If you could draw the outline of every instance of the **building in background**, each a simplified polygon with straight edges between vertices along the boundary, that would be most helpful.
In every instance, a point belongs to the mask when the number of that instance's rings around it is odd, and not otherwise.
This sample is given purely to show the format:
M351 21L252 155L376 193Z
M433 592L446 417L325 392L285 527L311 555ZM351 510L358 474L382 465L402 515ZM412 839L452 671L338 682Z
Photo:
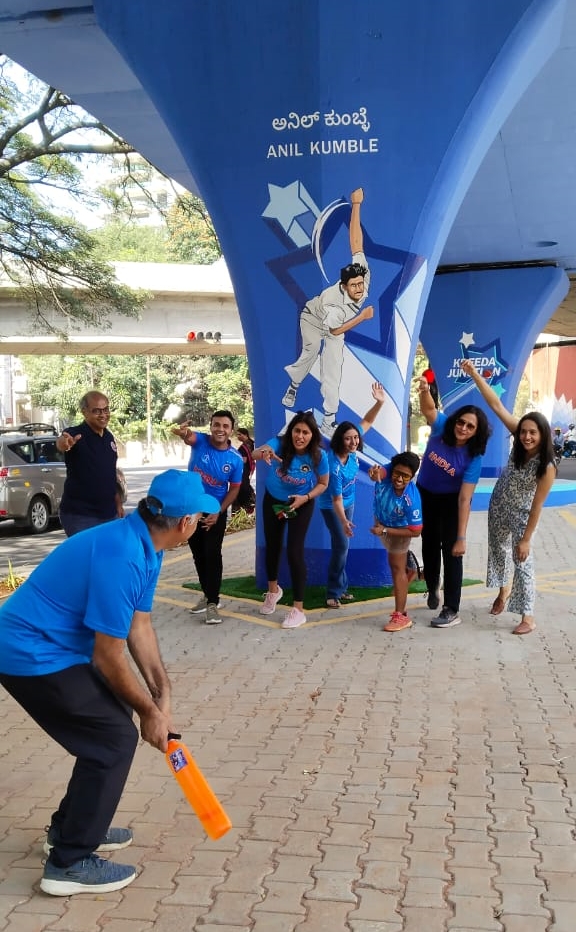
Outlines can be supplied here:
M568 425L576 422L576 341L564 341L549 335L542 336L530 355L524 374L529 386L530 407L540 411L549 421L552 427L559 427L564 431L568 430Z
M0 355L0 427L9 427L13 425L25 423L34 420L27 380L18 357L6 355Z
M130 205L129 218L131 222L145 226L159 226L163 224L163 215L174 205L179 194L184 193L184 189L175 182L158 171L138 153L131 153L128 157L117 155L113 156L115 168L106 185L113 189L123 188L127 194ZM126 158L129 158L130 172L126 172Z

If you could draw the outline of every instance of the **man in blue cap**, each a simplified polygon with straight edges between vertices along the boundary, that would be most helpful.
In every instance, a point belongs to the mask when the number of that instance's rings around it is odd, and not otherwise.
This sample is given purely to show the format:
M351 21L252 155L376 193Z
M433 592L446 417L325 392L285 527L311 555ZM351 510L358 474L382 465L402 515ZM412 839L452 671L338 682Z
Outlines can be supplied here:
M0 610L0 682L46 733L77 759L65 795L52 819L44 849L49 854L40 886L47 893L58 896L116 891L130 883L137 875L133 866L114 863L93 853L126 847L132 840L131 830L109 827L126 782L138 740L138 731L132 720L133 710L139 717L141 738L164 753L169 732L175 731L171 717L170 684L160 654L150 612L164 551L186 544L202 515L219 513L219 501L204 492L199 475L171 469L153 478L148 494L129 517L93 528L68 538L45 559ZM126 645L145 683L136 676L125 651Z

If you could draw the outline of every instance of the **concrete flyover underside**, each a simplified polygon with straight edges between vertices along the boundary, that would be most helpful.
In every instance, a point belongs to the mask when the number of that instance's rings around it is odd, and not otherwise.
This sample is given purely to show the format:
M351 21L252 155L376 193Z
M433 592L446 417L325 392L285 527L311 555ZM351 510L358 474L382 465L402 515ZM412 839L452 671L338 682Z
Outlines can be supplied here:
M433 368L443 349L451 360L442 393L448 398L454 358L480 359L492 345L504 391L512 388L526 360L533 329L544 327L568 291L570 270L576 267L576 194L567 185L576 144L576 120L571 120L570 94L576 83L576 0L490 0L464 8L458 0L414 0L401 6L366 0L354 13L354 43L350 43L350 4L341 0L291 0L160 5L154 0L139 0L137 17L132 0L99 0L83 5L66 0L54 11L47 0L0 0L0 24L5 52L96 114L186 187L200 192L214 221L233 280L253 380L256 421L263 436L272 436L292 415L283 403L287 387L286 369L300 357L302 310L334 282L357 240L372 274L368 302L374 313L344 332L342 352L326 353L326 339L298 389L298 406L312 409L327 433L336 420L358 420L366 409L371 383L380 380L388 392L387 402L367 440L367 458L385 459L404 446L412 362L423 322L428 325L427 349ZM434 326L437 309L428 301L439 265L447 278L470 268L487 275L472 275L464 320L455 313L448 334ZM491 319L482 298L483 281L498 282L494 270L508 265L535 278L534 266L547 265L536 302L519 302L507 317L510 292L491 288ZM376 577L386 569L385 557L372 542L354 555L359 565L374 564ZM357 516L371 512L371 490L363 478L358 485ZM361 190L361 240L352 236L353 193ZM311 534L308 548L313 576L316 554L325 554L326 538Z
M135 318L112 315L108 328L80 326L70 329L63 335L59 333L63 322L54 315L46 319L56 332L48 332L45 322L36 320L33 310L26 307L15 289L7 282L0 282L0 354L11 355L42 354L84 355L99 354L122 355L136 354L181 355L238 355L246 352L240 319L231 281L223 259L210 266L197 266L182 264L136 263L116 263L116 276L122 284L145 291L147 296L143 311Z

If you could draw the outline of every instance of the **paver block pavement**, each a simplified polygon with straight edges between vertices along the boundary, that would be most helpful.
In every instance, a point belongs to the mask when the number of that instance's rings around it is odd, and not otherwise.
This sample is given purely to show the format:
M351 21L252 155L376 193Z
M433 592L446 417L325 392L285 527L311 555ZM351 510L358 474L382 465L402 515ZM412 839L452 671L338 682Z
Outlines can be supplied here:
M307 910L305 922L301 926L302 932L335 932L338 930L347 930L347 923L350 912L350 904L331 903L320 901L307 901ZM268 932L268 930L263 930L263 932Z
M450 896L473 897L488 897L494 894L494 878L498 872L496 868L493 864L490 868L486 869L459 867L451 867L454 879L450 889Z
M520 916L512 916L507 914L500 917L501 921L504 925L505 932L560 932L555 925L550 927L550 920L541 918ZM455 929L450 932L476 932L476 930L459 930Z
M464 926L485 932L501 932L502 925L496 917L500 916L500 899L495 897L455 896L449 893L450 900L454 907L454 917L448 923L449 930L456 926Z
M254 912L261 911L300 914L305 914L305 908L303 904L303 900L306 894L315 885L312 877L306 882L292 883L275 881L267 878L264 883L264 893L259 903L254 906Z
M535 841L534 848L540 855L541 861L538 874L545 879L548 872L563 872L576 873L576 844L572 843L565 846L552 846L540 845Z
M358 887L357 891L359 903L357 909L350 912L350 918L387 922L396 922L400 913L400 896L396 893L385 893L378 890L374 890Z
M403 932L434 932L446 932L447 925L452 915L452 909L438 909L415 907L407 907L401 909L401 914L404 919Z
M305 917L288 914L278 914L265 913L255 915L254 922L249 926L250 932L296 932L296 930L304 930ZM214 932L219 932L221 926L214 926Z
M543 514L538 543L554 540L554 549L538 563L539 573L556 572L558 559L572 583L565 594L552 584L537 597L538 635L524 641L511 637L509 620L488 617L489 597L481 586L464 591L464 625L440 635L428 626L430 614L421 598L411 597L416 625L407 638L384 637L379 626L390 602L368 607L359 605L336 625L309 626L291 634L252 624L253 606L226 599L227 619L216 633L190 621L188 594L180 592L178 574L192 570L190 557L167 555L161 578L168 604L159 600L155 613L159 639L174 688L174 713L211 783L233 816L234 829L217 842L210 841L174 786L161 755L147 746L139 747L116 824L131 824L137 838L123 859L138 865L139 879L125 890L96 900L47 898L36 893L41 871L40 839L70 771L70 763L5 695L0 695L0 911L10 932L37 931L38 920L58 932L152 932L423 932L574 932L576 855L576 738L571 710L575 701L576 627L568 609L576 578L569 555L576 550L576 523L563 522L562 512ZM471 552L485 553L485 515L471 515ZM21 785L23 745L31 768L26 785ZM247 536L235 565L246 568ZM229 542L224 553L227 571L236 545ZM466 573L484 575L468 555Z
M564 823L549 821L545 823L535 819L530 820L532 827L535 829L537 836L534 846L536 850L540 850L540 845L545 846L569 846L573 843L575 828L571 819L567 815Z
M110 902L110 898L94 899L77 897L73 898L63 898L58 914L59 918L53 918L47 927L56 932L101 932L106 916L115 911L117 905L121 905L121 898L117 897ZM38 897L38 901L44 902L46 897ZM14 914L19 914L17 909ZM154 911L150 915L155 915Z
M498 883L513 884L517 883L520 884L532 885L536 883L537 879L536 871L540 864L539 859L535 858L532 860L528 858L499 857L494 861L498 868Z
M550 908L545 908L548 904L542 905L542 899L546 892L545 884L537 883L532 885L524 884L508 884L500 883L496 880L495 886L501 896L502 902L501 907L503 914L508 914L530 916L550 916Z
M444 893L445 889L445 885L441 880L434 878L427 878L417 877L408 879L405 891L402 898L402 905L405 907L420 907L442 909L445 903Z

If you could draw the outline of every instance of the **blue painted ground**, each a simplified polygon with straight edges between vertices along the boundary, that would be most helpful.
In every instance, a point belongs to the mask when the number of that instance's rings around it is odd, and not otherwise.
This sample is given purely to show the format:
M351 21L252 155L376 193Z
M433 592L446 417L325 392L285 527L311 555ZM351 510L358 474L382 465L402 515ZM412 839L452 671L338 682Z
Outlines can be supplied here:
M558 472L558 477L546 502L544 507L555 507L576 504L576 458L561 461ZM496 479L481 479L474 494L472 505L472 511L487 511L490 496L495 484Z

